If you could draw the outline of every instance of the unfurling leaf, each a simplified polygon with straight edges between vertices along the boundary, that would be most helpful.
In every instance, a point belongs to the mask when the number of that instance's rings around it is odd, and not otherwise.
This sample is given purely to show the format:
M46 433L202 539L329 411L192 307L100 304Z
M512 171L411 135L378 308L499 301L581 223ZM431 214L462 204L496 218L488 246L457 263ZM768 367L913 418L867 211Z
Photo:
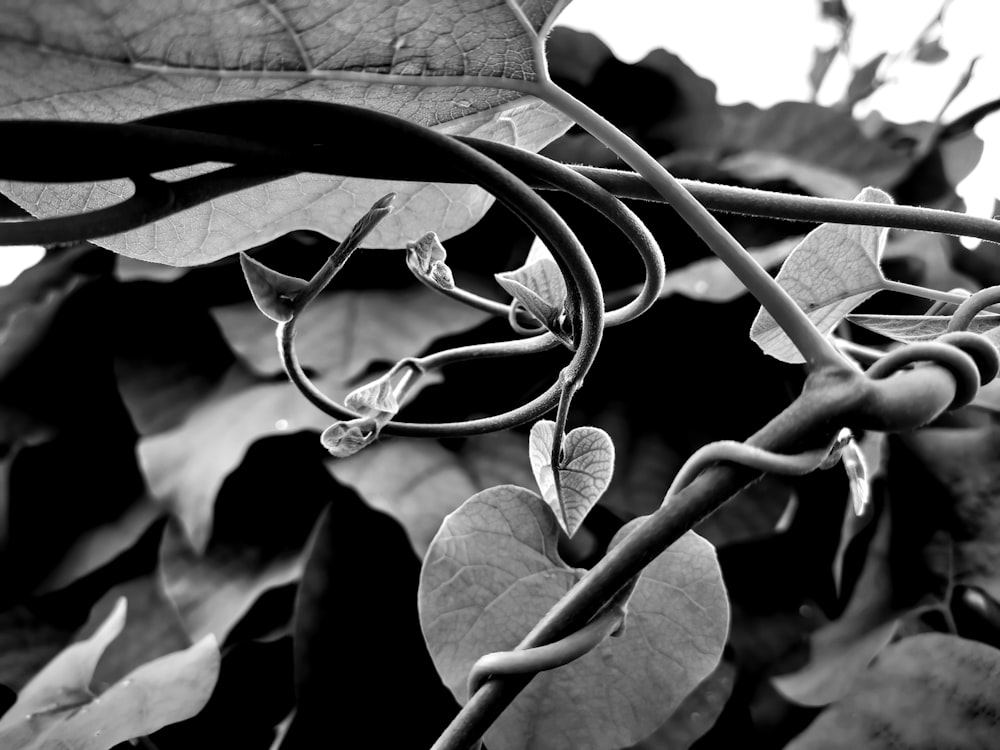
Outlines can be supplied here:
M524 265L513 271L494 274L498 284L521 304L525 309L551 332L568 345L572 345L572 341L563 328L562 320L566 302L567 288L561 271L549 252L541 243L536 242Z
M254 302L259 310L267 317L277 323L289 322L296 312L293 305L294 297L308 284L305 280L279 273L255 260L245 253L240 253L240 263Z
M933 633L918 635L903 639L885 650L874 666L852 684L843 699L826 710L800 735L787 746L787 750L888 750L892 748L959 748L966 750L995 748L1000 726L1000 651L987 645L950 635Z
M802 242L789 256L775 278L822 333L829 333L859 304L884 288L884 278L880 266L888 232L886 228L833 224L824 224L808 234ZM804 359L774 319L762 307L752 325L749 337L767 354L787 363L803 363ZM881 190L867 187L854 200L872 203L892 203L891 198Z
M407 243L407 253L406 258L407 266L418 279L433 286L446 290L452 290L455 285L453 275L446 262L447 253L435 232L428 232L416 241Z
M849 489L853 510L857 516L863 516L870 502L870 489L868 473L865 457L856 442L852 439L843 450L841 457L849 482Z
M321 442L334 457L343 458L350 456L377 440L382 427L394 417L401 407L404 397L417 383L423 371L411 360L403 360L378 379L351 392L345 399L345 405L359 413L359 418L337 422L322 433Z
M560 668L538 674L486 733L486 744L493 750L607 750L632 745L657 729L719 664L728 628L728 602L713 546L689 531L651 563L639 577L629 603L627 625L620 636L607 639L591 652ZM418 596L421 626L434 663L445 684L461 702L467 701L467 679L471 667L483 654L513 649L536 623L580 578L584 571L568 568L556 553L559 531L554 518L541 504L537 495L523 488L507 485L479 492L448 516L425 557ZM646 520L637 518L618 533L625 536Z
M562 446L562 459L557 477L551 464L552 449L555 436L555 422L540 419L532 428L529 441L529 453L533 473L544 500L554 513L562 529L572 538L591 509L600 499L610 482L614 466L614 446L608 434L601 429L588 426L576 428L565 435Z

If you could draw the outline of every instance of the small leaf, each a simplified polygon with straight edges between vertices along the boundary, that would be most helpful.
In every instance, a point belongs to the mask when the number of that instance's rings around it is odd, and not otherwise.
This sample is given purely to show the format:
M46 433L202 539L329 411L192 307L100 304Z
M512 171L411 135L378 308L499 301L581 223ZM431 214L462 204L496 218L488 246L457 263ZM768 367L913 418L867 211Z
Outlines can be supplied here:
M874 666L853 683L843 699L822 713L807 729L787 746L787 750L888 750L892 748L959 748L966 750L995 748L1000 726L1000 651L987 645L949 635L935 633L918 635L904 639L886 649Z
M625 631L572 663L537 675L486 733L486 745L493 750L605 750L630 746L652 733L719 664L728 628L728 602L713 547L690 531L648 565L635 583ZM460 701L466 702L468 671L482 654L512 649L546 612L578 581L584 571L567 568L556 552L559 530L553 517L533 492L506 484L476 494L448 517L432 544L422 568L418 597L420 620L430 653L444 682ZM618 533L624 537L646 519L635 519Z
M866 460L857 443L852 439L843 450L841 460L848 476L850 496L854 512L858 516L863 516L870 502L870 488Z
M946 332L952 316L942 315L929 316L909 315L852 314L846 317L848 321L893 340L908 343L934 340ZM967 329L972 332L985 335L994 345L1000 346L1000 315L984 312L973 319Z
M829 333L858 305L884 287L884 278L880 266L888 229L875 227L825 224L810 232L785 261L776 279L822 333ZM749 337L767 354L787 363L803 363L803 359L790 340L770 315L762 307L753 323ZM891 203L891 198L879 189L868 187L854 199L862 202Z
M494 274L498 284L514 298L551 332L570 346L572 342L563 329L561 321L564 312L567 294L567 288L561 271L549 252L541 243L536 243L523 266L513 271Z
M878 76L878 71L887 53L883 52L878 54L861 67L856 70L849 84L844 103L845 107L849 111L858 103L867 98L881 87L886 80Z
M920 62L932 64L941 62L948 58L948 51L942 46L940 36L928 39L923 39L919 42L914 59Z
M562 447L563 459L559 468L558 484L551 465L552 446L555 434L555 423L548 420L540 420L532 426L529 443L529 452L533 474L544 499L555 514L559 524L570 538L574 535L592 508L600 499L611 480L614 464L614 446L609 436L601 429L587 426L574 429L565 435Z
M265 266L245 253L240 253L240 263L254 302L262 314L278 323L290 321L295 313L293 303L294 297L308 284L305 280L279 273Z
M378 379L351 392L345 399L345 406L360 413L358 418L338 422L326 429L321 436L321 443L334 457L341 458L349 457L377 440L383 426L393 418L401 407L403 398L417 383L423 371L410 360L403 360Z
M412 273L420 279L442 289L449 290L453 289L455 285L452 271L446 264L447 253L435 232L428 232L416 241L407 243L406 263Z

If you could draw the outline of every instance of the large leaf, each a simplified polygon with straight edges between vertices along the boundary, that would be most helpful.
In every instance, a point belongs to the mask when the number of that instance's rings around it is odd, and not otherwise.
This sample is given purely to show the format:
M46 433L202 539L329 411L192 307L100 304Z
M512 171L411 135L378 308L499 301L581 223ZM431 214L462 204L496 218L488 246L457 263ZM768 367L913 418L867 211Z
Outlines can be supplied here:
M787 750L887 750L891 748L977 750L995 747L1000 728L1000 651L987 645L944 634L924 634L905 639L887 649L872 669L855 681L845 698L822 713L804 733L787 746Z
M776 279L822 333L829 333L858 305L884 287L884 278L880 266L888 229L875 227L831 224L824 224L809 233L799 246L788 256ZM775 320L762 307L751 327L750 337L767 354L785 362L802 363L804 359ZM866 187L855 199L863 202L892 203L891 198L882 191Z
M606 640L593 651L563 667L537 675L486 734L486 743L495 750L611 749L633 744L654 731L719 663L728 627L728 603L713 547L690 531L644 569L630 600L624 634ZM463 702L468 699L466 683L471 666L483 654L512 649L541 617L577 582L584 572L566 566L555 551L559 531L553 514L535 493L508 484L478 493L450 515L431 546L422 569L419 595L421 624L434 662L446 685ZM623 537L646 519L636 519L618 533Z
M514 2L447 0L314 1L285 11L272 2L251 4L230 0L192 8L180 0L149 0L98 7L61 0L13 0L0 9L0 78L10 82L0 100L0 118L78 119L120 122L192 106L238 100L283 98L348 103L389 112L449 134L472 135L537 150L566 130L569 121L537 100L517 92L486 87L501 77L529 81L535 78L534 35L564 7L566 0L536 0L519 6ZM399 193L398 210L367 240L370 247L398 247L432 229L446 239L476 223L492 201L483 191L464 186L382 182L303 175L227 196L140 229L100 240L101 244L122 254L172 265L196 265L255 246L294 229L310 228L341 239L354 221L354 209L391 191ZM130 188L121 183L50 186L7 182L2 189L20 205L42 217L100 207L118 201ZM439 76L468 77L458 86L420 88L421 80ZM294 122L283 125L294 138Z
M417 553L423 556L446 516L477 492L503 482L531 484L532 476L523 437L510 432L501 432L470 438L459 451L449 451L437 442L425 440L392 440L370 447L350 458L327 461L330 473L339 481L354 488L369 505L394 517L405 529Z

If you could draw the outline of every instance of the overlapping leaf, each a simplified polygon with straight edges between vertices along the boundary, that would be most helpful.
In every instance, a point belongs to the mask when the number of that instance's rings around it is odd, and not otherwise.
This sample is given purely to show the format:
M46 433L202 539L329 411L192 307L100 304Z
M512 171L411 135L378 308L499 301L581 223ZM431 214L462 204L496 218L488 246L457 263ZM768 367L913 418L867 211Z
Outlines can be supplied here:
M120 122L187 107L254 98L283 98L346 103L382 110L450 134L472 135L536 150L566 130L568 121L548 106L519 92L487 87L500 77L528 82L535 78L534 35L564 7L565 0L545 0L523 4L445 0L318 1L289 10L270 3L247 4L232 0L192 9L179 0L150 0L110 9L79 5L65 0L15 0L0 12L0 77L7 82L0 118L78 119ZM310 228L340 239L350 227L357 205L367 205L390 190L400 193L400 209L371 236L369 247L396 247L432 228L446 239L476 223L492 201L483 191L466 186L383 182L301 175L218 199L149 226L99 241L105 246L123 254L173 265L196 265L258 245L293 229ZM3 192L37 215L49 216L96 208L118 201L129 189L124 181L108 184L46 186L4 182ZM420 88L421 79L442 76L465 78L456 86ZM280 125L294 138L294 123ZM531 28L522 25L519 10Z
M418 555L423 556L446 516L460 506L470 495L500 483L530 484L532 480L531 468L524 452L523 437L504 431L472 438L457 452L449 451L436 442L425 440L391 441L373 446L350 458L327 461L328 470L337 480L354 488L369 505L394 517L405 529Z
M944 634L923 634L904 639L888 648L874 666L853 683L845 697L818 717L807 730L788 745L788 750L888 750L900 747L982 749L993 747L1000 730L1000 651L984 644Z
M825 224L810 232L786 260L777 276L777 281L805 312L816 327L823 333L831 332L841 320L859 304L883 288L884 277L880 265L888 230L883 228L847 225ZM750 337L767 354L785 362L800 363L804 361L790 340L774 319L762 308L752 324ZM892 203L891 198L882 191L866 187L855 199L863 202Z
M497 750L609 750L633 744L658 728L719 662L728 626L728 603L712 546L690 531L644 569L630 600L624 634L606 640L590 653L564 667L537 675L486 734L486 743ZM452 692L463 702L468 699L466 682L471 666L483 654L512 649L547 610L575 584L583 572L566 567L555 550L559 531L554 518L535 493L508 484L476 494L449 517L432 544L422 569L419 597L422 628L437 669ZM645 519L637 519L618 532L621 539Z
M0 745L11 750L41 750L58 747L70 747L76 750L105 750L127 740L146 735L168 724L184 720L198 713L208 700L218 677L220 656L214 639L207 638L182 651L175 652L141 665L98 697L89 690L93 673L105 650L125 626L125 602L121 601L90 639L70 646L49 663L21 692L15 705L0 720Z

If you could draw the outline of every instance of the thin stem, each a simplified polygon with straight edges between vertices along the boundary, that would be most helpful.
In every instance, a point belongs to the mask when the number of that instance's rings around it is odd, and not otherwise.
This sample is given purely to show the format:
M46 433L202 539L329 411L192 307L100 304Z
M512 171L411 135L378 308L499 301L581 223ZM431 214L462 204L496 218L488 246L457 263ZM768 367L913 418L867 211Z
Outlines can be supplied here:
M950 304L960 305L968 300L968 296L955 293L942 291L888 279L883 279L883 289L885 290ZM991 306L982 309L977 312L987 312L1000 313L1000 307ZM928 311L928 315L933 313Z
M653 158L607 120L560 88L550 83L541 83L539 87L539 96L568 115L606 145L642 175L725 263L774 318L796 346L810 369L843 364L843 358L825 336L821 334L794 301L711 214Z

